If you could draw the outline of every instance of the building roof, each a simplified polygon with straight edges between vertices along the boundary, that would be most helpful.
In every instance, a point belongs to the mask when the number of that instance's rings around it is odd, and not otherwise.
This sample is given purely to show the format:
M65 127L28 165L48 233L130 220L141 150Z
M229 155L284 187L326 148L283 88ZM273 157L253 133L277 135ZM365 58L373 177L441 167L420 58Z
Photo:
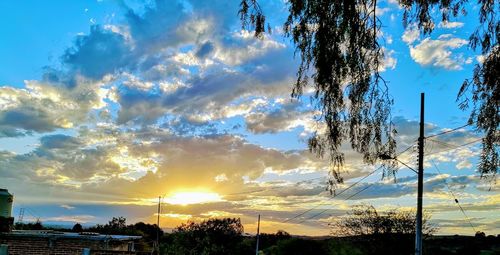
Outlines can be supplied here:
M79 239L101 241L108 241L112 240L117 241L129 241L143 238L140 236L114 235L106 235L97 233L85 232L80 233L68 232L64 232L49 230L13 230L12 232L4 233L0 233L0 235L4 235L12 237L26 237L49 238L56 239L60 238L71 239Z

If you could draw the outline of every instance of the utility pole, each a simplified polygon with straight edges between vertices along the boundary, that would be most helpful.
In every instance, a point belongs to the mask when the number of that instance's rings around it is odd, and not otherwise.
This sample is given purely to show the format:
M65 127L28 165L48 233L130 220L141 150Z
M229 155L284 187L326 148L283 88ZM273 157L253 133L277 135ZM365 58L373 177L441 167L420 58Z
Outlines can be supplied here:
M259 242L260 226L260 215L259 213L258 218L257 234L256 237L256 255L260 254L259 253Z
M415 251L415 255L422 255L422 209L423 187L423 174L424 170L423 166L424 158L424 93L421 93L420 119L420 132L418 140L418 178L417 203L416 226Z
M159 196L158 199L158 204L157 221L157 231L156 246L157 254L159 254L159 239L160 223L161 206L161 196Z

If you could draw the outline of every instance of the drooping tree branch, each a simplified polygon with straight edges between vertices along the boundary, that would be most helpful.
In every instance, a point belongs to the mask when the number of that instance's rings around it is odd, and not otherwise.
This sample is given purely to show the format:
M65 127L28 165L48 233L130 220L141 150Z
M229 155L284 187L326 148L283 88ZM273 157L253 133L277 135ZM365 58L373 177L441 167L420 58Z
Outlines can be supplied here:
M485 134L482 144L482 150L478 167L478 172L484 177L495 179L500 163L500 90L500 49L498 44L500 35L500 23L498 16L500 9L500 1L478 0L479 24L469 39L469 47L473 50L480 48L483 59L482 63L475 64L472 79L465 79L457 95L460 109L465 110L472 106L469 123L475 125L477 130ZM446 23L451 15L456 16L460 13L466 14L465 5L468 0L450 1L443 1L433 0L429 1L409 0L400 0L401 5L405 8L404 20L405 25L415 21L425 34L431 33L434 27L434 23L431 13L433 7L437 6L442 13L441 21Z
M348 140L353 149L362 154L365 162L374 163L380 153L393 154L395 150L394 129L390 121L392 101L388 93L386 84L379 74L379 66L383 57L383 52L377 40L380 27L376 15L376 0L342 1L318 0L292 0L288 2L289 15L284 25L285 35L292 39L301 61L297 73L297 79L292 93L292 97L300 97L311 81L314 91L312 98L322 115L317 119L326 125L325 131L317 133L310 138L308 144L311 151L321 156L328 155L332 165L332 175L334 179L329 183L333 187L338 182L342 182L341 172L345 157L340 147ZM257 17L263 11L255 7L251 13L248 8L256 5L255 0L242 0L240 14L257 13ZM264 31L263 24L247 18L243 15L242 20L244 25L251 24L259 37Z
M393 135L394 130L390 115L393 102L388 93L387 87L379 72L379 65L383 57L383 51L378 42L377 35L379 28L376 11L376 0L288 0L289 14L284 26L285 35L291 38L301 59L292 96L300 97L311 80L314 91L312 98L322 115L317 119L326 125L326 131L317 133L311 137L308 143L310 150L321 156L328 155L333 165L331 186L343 181L340 172L345 159L341 149L342 144L348 140L354 150L362 154L365 162L374 163L380 153L394 155L396 145ZM473 79L465 81L458 95L461 102L460 107L465 109L471 101L473 106L469 122L475 124L478 130L485 133L479 171L482 176L495 176L499 163L499 89L499 51L498 40L500 29L497 13L499 9L499 1L479 0L479 18L480 24L470 39L470 45L474 50L479 45L485 58L484 62L476 65ZM425 34L430 34L435 26L433 11L438 9L441 22L446 22L452 17L466 14L465 5L469 0L399 0L400 5L404 8L403 22L404 26L415 23ZM265 32L265 17L256 0L241 0L240 16L244 27L252 27L257 37L262 37Z

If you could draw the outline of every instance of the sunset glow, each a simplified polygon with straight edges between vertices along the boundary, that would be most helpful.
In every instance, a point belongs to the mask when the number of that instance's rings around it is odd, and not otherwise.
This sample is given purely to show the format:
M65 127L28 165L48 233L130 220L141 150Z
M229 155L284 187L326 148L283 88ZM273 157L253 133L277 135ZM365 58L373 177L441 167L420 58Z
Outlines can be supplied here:
M167 197L163 200L167 203L175 205L180 205L201 204L213 202L217 202L222 201L221 197L219 194L211 192L177 192L168 197Z

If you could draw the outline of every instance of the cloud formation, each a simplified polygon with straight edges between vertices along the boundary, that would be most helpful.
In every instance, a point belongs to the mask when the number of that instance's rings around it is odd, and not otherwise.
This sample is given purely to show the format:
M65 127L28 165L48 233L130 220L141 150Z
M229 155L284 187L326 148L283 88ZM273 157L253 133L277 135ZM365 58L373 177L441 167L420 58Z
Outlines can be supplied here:
M440 36L435 40L428 38L425 39L415 46L410 46L410 54L414 61L423 66L430 66L442 68L450 70L461 70L463 65L466 61L462 56L452 56L452 50L460 48L468 43L467 40L454 37L448 33Z

